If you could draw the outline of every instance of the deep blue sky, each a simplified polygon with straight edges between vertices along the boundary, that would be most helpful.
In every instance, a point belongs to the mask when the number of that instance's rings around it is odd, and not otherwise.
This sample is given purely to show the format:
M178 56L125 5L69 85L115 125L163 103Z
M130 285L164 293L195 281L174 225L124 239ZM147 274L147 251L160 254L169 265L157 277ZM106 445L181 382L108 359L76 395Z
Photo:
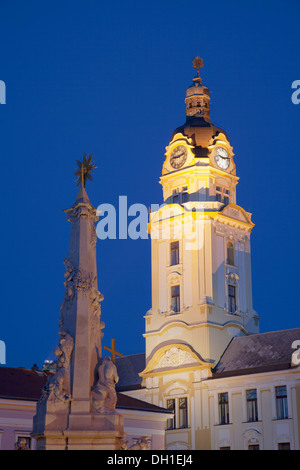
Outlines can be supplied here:
M85 153L92 154L98 167L86 191L95 207L104 202L117 205L119 195L127 195L129 205L138 202L148 205L163 202L159 180L166 146L174 129L185 122L185 92L195 74L191 62L196 55L204 57L203 81L211 90L211 115L213 123L225 129L233 146L239 181L236 203L253 213L252 262L254 307L261 316L261 331L299 327L298 295L299 287L299 139L300 105L291 104L292 82L300 78L299 1L239 1L187 2L183 0L119 1L22 1L0 0L0 42L1 46L0 79L5 81L7 89L7 105L0 106L1 212L1 312L0 337L7 346L7 366L41 366L57 345L59 312L64 293L64 259L68 251L70 227L62 211L73 204L77 193L74 182L75 161ZM104 295L101 318L106 323L104 345L114 336L118 347L125 355L144 351L144 313L151 307L150 241L111 240L97 243L99 289Z

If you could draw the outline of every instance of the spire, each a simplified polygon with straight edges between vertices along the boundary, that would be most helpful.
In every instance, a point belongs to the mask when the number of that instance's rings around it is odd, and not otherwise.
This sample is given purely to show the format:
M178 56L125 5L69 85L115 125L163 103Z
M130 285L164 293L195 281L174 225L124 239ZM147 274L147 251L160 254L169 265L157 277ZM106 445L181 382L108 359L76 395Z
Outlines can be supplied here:
M71 224L69 250L64 262L66 268L64 285L65 291L60 311L59 328L60 343L54 352L58 356L55 374L50 377L43 391L34 419L33 434L37 439L37 448L54 449L62 448L75 449L91 449L120 448L120 440L123 436L123 418L115 412L116 400L114 385L118 380L116 369L110 358L102 358L102 340L104 324L101 320L101 311L100 302L104 299L98 288L96 250L97 237L95 223L98 219L97 210L91 205L85 189L86 181L92 179L91 172L95 167L92 162L92 155L87 158L86 153L81 161L77 161L78 169L75 174L77 178L77 184L80 188L75 202L70 208L64 211L67 219ZM101 387L107 387L110 379L109 393Z
M202 117L206 121L210 122L210 113L209 104L210 100L208 88L202 85L202 79L199 74L199 69L203 67L203 59L197 55L192 62L194 67L197 71L197 75L193 79L194 84L187 89L185 102L186 104L186 112L187 118L194 117Z

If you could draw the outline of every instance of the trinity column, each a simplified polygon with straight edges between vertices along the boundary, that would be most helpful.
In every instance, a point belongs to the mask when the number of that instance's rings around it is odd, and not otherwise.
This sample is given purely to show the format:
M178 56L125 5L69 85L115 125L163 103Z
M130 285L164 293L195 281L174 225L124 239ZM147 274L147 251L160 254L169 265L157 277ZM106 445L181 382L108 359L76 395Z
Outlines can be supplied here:
M75 202L70 209L65 210L66 216L71 225L69 252L64 262L66 269L64 286L65 293L61 308L59 324L59 343L54 352L57 357L55 374L50 375L39 400L34 418L32 435L37 441L37 449L54 450L74 449L103 450L119 449L124 435L123 417L117 413L115 409L117 398L115 388L118 378L116 367L109 357L102 358L101 341L104 324L100 319L101 313L100 301L104 298L97 288L96 244L97 240L95 223L98 219L96 209L91 205L85 189L87 179L92 180L91 171L95 168L91 157L84 156L82 161L77 161L78 170L75 174L80 188Z

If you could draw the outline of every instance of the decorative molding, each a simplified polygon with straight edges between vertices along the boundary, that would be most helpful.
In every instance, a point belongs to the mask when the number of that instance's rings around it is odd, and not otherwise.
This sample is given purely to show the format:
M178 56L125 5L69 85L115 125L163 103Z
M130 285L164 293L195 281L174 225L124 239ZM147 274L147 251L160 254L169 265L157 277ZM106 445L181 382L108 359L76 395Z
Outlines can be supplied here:
M99 216L97 214L97 210L89 203L77 203L69 209L68 209L64 211L67 215L67 220L74 223L74 219L82 217L86 217L90 218L93 222L95 222L99 220Z
M233 272L230 272L226 274L227 282L234 285L238 285L239 277L237 273Z
M48 380L43 389L39 404L46 400L50 400L56 405L60 403L68 403L71 399L70 374L70 364L74 346L74 340L68 333L61 331L60 334L59 346L54 351L54 353L57 357L56 366L56 371L54 375L48 377Z
M206 361L199 356L188 344L180 343L172 344L172 343L162 347L152 354L154 355L149 359L145 368L139 375L144 378L159 375L166 373L172 373L174 369L181 369L179 368L187 369L191 368L194 370L201 368L207 368L211 369L213 367L214 363L210 361Z
M171 347L170 349L166 351L164 355L160 360L156 368L172 367L180 365L189 364L195 362L193 358L189 352L187 351L183 351L183 350L176 347Z
M93 388L91 392L91 396L93 412L97 414L110 414L115 413L115 411L117 400L117 395L115 387L116 384L119 380L119 378L116 367L109 356L105 356L102 360L97 370L98 377L97 382Z

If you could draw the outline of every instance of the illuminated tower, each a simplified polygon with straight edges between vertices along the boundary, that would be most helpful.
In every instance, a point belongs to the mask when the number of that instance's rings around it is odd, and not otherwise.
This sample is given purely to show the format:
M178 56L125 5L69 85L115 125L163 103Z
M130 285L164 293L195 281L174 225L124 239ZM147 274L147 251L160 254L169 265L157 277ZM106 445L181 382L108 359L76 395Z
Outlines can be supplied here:
M210 100L208 87L204 86L199 75L202 59L198 57L192 62L198 73L186 93L186 122L172 133L170 142L166 149L161 178L164 205L158 210L150 214L149 231L151 238L152 264L152 307L146 315L146 367L142 374L147 388L149 399L166 407L165 399L175 381L182 380L194 383L202 376L208 376L233 336L258 332L258 316L253 309L252 298L250 248L250 236L253 226L250 214L236 204L236 188L238 180L232 147L225 132L211 123L210 116Z

